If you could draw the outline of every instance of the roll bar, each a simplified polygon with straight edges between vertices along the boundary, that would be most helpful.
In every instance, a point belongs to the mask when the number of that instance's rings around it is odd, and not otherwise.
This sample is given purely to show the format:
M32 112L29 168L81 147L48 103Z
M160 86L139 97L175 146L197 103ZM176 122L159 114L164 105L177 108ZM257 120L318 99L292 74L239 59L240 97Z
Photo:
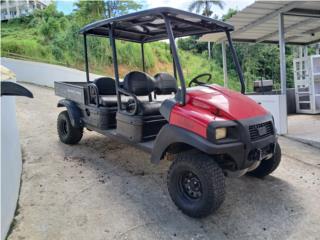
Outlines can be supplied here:
M229 31L226 31L226 33L229 45L233 59L234 63L235 64L241 86L241 93L244 94L245 94L245 86L243 74L240 64L238 60L238 58L234 47L233 44Z
M161 16L164 22L165 31L160 34L166 34L170 44L170 48L172 56L174 73L176 79L180 78L179 79L180 85L180 92L176 95L178 103L185 106L186 100L186 88L184 76L180 62L176 45L174 31L173 32L171 21L177 21L172 16L168 16L165 12L157 16ZM118 105L118 110L121 110L121 91L119 91L120 87L119 75L116 45L115 41L116 37L114 33L115 27L116 22L109 22L107 26L108 31L102 35L109 37L110 43L112 50L112 56L114 68L114 72L116 84L116 89ZM237 56L230 34L233 29L234 28L226 27L224 31L226 34L231 52L232 56L238 75L241 86L241 93L245 94L245 84L242 70L239 62ZM86 78L87 82L90 82L89 75L88 52L87 41L87 36L88 32L83 31L84 41L84 50L85 62ZM141 46L142 68L145 73L145 66L144 43L146 43L142 40L138 42L142 45ZM179 19L180 23L187 20ZM191 23L199 27L198 24ZM187 24L191 24L188 20ZM146 42L150 41L150 39L147 41Z

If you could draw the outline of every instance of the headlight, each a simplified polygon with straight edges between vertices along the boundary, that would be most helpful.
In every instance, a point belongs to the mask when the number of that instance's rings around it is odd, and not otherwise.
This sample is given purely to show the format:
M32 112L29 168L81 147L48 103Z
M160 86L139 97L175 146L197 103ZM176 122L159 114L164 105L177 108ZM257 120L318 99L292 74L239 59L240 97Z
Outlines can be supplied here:
M215 139L217 140L221 139L226 138L227 134L227 129L225 128L216 128L215 133Z

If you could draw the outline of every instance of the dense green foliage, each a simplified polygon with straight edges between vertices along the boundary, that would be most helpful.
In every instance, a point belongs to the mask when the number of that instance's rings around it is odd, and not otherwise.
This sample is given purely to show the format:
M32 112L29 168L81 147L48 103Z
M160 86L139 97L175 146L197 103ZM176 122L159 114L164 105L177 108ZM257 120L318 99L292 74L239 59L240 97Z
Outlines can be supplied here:
M235 43L235 46L239 60L243 70L246 83L246 90L253 90L253 81L263 79L270 79L274 80L275 89L280 89L280 69L279 50L278 45L270 44L264 44L260 43L256 44L240 43ZM290 46L286 47L287 75L287 87L294 87L293 80L293 59L294 47ZM219 65L222 68L222 62L221 45L213 45L213 57ZM236 74L231 54L227 47L227 63L228 71L231 76L235 76Z
M93 21L105 18L107 8L103 1L98 1L102 4L97 4L87 1L79 1L76 5L76 10L70 15L65 16L57 11L54 3L44 10L36 11L33 15L19 19L10 21L7 23L2 23L1 32L1 56L20 57L40 61L64 65L83 69L84 63L83 41L82 36L77 33L80 28ZM107 38L88 37L89 53L89 60L91 72L107 75L113 75L112 60L111 49ZM205 72L209 72L213 74L216 83L222 84L223 80L221 68L212 61L208 62L207 58L199 54L187 51L179 50L180 58L187 81L196 75ZM173 72L171 55L167 42L157 42L145 44L145 59L147 71L151 74L161 71ZM121 77L130 70L141 69L141 58L140 45L133 43L117 41L117 50ZM126 6L122 0L121 11L112 10L112 14L119 14L127 12L133 8L135 9L141 7L132 1ZM238 85L232 81L231 85L235 87Z

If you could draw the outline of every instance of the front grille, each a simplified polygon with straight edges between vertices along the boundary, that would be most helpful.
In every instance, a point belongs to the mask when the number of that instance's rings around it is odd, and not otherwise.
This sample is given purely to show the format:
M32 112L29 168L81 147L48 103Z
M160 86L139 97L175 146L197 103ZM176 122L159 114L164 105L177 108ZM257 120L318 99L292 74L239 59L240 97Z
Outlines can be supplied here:
M273 125L271 121L267 121L269 122L266 122L249 126L249 130L250 136L251 141L255 141L269 136L274 134L274 132Z

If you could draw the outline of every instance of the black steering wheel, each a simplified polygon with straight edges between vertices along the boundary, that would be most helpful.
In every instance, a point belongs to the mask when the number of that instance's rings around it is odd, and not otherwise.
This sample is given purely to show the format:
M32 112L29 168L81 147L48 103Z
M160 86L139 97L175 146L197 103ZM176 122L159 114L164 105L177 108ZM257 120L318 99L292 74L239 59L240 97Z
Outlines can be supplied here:
M194 84L197 85L203 85L209 83L210 79L211 81L212 75L209 73L205 73L198 75L191 80L188 85L188 87L190 87ZM204 81L199 81L198 79L204 78L202 77L207 77L207 79L202 80Z

